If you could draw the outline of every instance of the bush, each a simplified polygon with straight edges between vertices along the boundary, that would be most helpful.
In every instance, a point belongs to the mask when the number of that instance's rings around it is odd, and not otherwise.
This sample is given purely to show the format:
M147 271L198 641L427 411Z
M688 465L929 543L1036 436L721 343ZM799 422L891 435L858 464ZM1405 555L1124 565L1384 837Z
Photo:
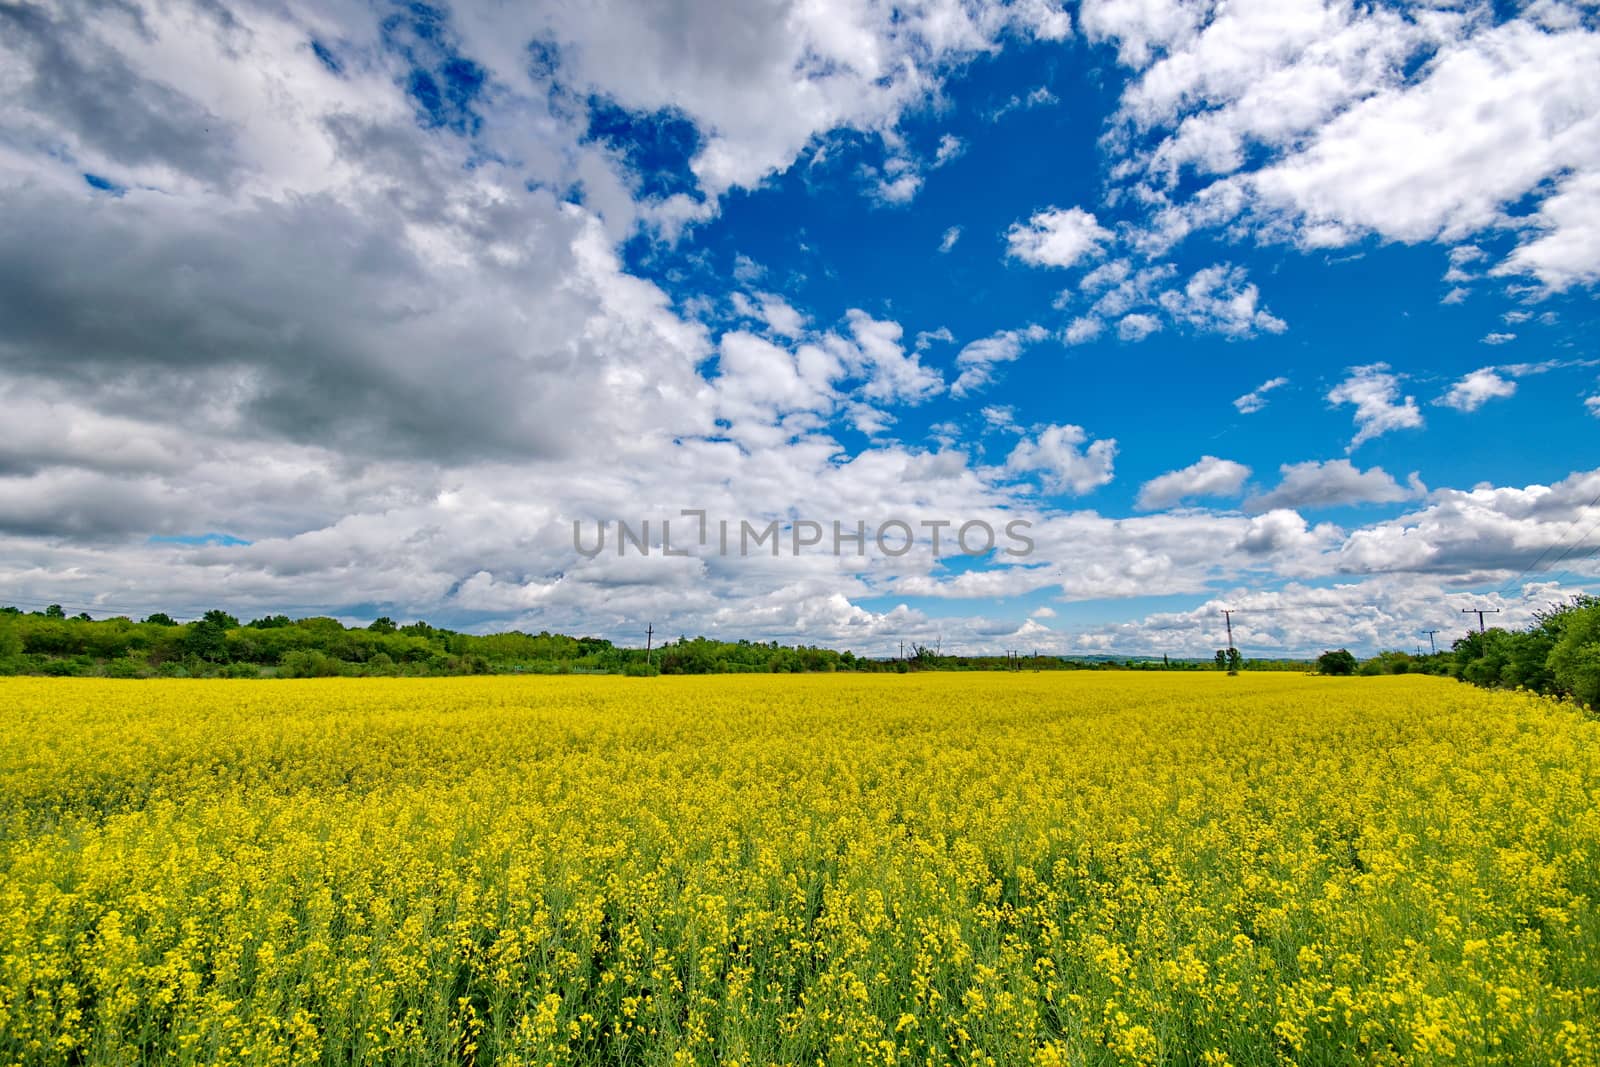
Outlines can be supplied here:
M1357 667L1357 659L1346 649L1340 649L1335 651L1327 651L1318 657L1317 663L1318 673L1331 676L1349 676L1355 674Z
M1559 690L1591 708L1600 708L1600 603L1575 612L1567 619L1560 638L1550 652L1548 663L1555 685Z
M279 666L278 676L285 678L305 678L336 677L345 673L345 665L340 661L315 650L295 650L284 655Z
M149 670L146 663L141 660L128 657L120 657L106 662L104 669L104 675L109 678L126 679L144 678L149 676Z
M635 661L630 661L624 665L622 673L628 677L652 677L659 676L661 672L659 668L654 665Z

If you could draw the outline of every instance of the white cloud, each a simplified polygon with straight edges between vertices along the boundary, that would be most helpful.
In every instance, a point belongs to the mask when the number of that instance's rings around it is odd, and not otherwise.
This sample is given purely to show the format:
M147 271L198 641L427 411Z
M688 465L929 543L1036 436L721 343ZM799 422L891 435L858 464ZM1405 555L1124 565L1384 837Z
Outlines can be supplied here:
M1564 290L1575 285L1593 285L1600 280L1600 214L1600 169L1568 176L1557 184L1555 192L1544 200L1532 220L1532 232L1537 235L1519 245L1493 272L1498 276L1532 275L1551 290Z
M1517 386L1515 381L1500 376L1495 367L1485 367L1471 372L1452 384L1449 390L1433 403L1465 412L1476 411L1491 399L1507 398L1515 394Z
M1281 483L1271 491L1250 497L1245 503L1246 511L1263 512L1281 509L1327 508L1364 503L1402 502L1426 491L1414 477L1410 488L1403 487L1380 466L1361 471L1348 460L1338 459L1323 462L1311 461L1281 466Z
M1090 316L1081 316L1072 320L1064 331L1063 337L1065 344L1074 345L1086 343L1095 339L1103 332L1104 326L1103 322L1097 318Z
M1258 305L1259 291L1253 283L1248 283L1243 269L1227 264L1218 264L1195 273L1182 290L1170 290L1162 294L1158 301L1161 307L1176 320L1202 331L1220 333L1230 337L1249 337L1258 332L1281 333L1287 328L1285 323Z
M1154 311L1162 287L1176 275L1176 268L1169 264L1145 267L1134 271L1126 261L1119 261L1112 269L1103 274L1099 270L1090 272L1084 279L1085 285L1092 284L1099 293L1091 309L1097 315L1109 318L1118 317L1136 308L1147 307Z
M1600 360L1569 359L1550 359L1534 363L1518 363L1480 368L1466 375L1451 385L1448 391L1433 402L1438 405L1451 407L1463 412L1474 412L1491 399L1512 397L1517 391L1516 379L1572 368L1583 368L1600 365Z
M837 359L854 374L867 380L861 393L867 400L913 404L921 403L942 391L944 383L938 372L923 365L917 352L906 352L901 342L904 329L896 322L875 319L859 309L852 309L846 314L851 336L849 340L834 333L823 340L821 348L830 357Z
M1129 278L1131 271L1131 261L1125 258L1119 258L1105 262L1086 273L1080 281L1079 289L1086 294L1094 294L1120 284Z
M766 269L752 258L742 253L737 253L735 257L732 273L735 280L745 285L753 285L762 280L766 274Z
M1588 397L1583 401L1590 415L1600 418L1600 394Z
M948 72L970 57L989 52L1008 31L1056 40L1066 15L1046 3L983 9L939 2L907 9L857 1L788 5L778 14L768 5L709 3L671 9L638 0L613 5L548 5L464 7L452 12L471 54L514 92L546 93L550 84L536 71L530 80L526 44L533 39L554 45L558 86L580 100L593 92L630 111L648 114L672 111L691 121L703 140L690 165L704 193L714 198L735 187L751 188L788 167L821 135L840 128L878 136L893 132L903 112L926 102Z
M989 429L1011 432L1021 432L1021 428L1016 421L1014 407L1007 405L990 405L982 408L980 413Z
M761 293L756 295L760 303L760 317L774 333L787 338L796 338L805 330L806 317L781 297L771 293Z
M1034 266L1069 267L1082 260L1099 254L1102 245L1112 237L1111 232L1100 226L1093 214L1080 208L1058 209L1053 207L1036 213L1025 223L1015 223L1007 233L1008 254Z
M1124 93L1112 144L1124 154L1118 178L1143 177L1152 209L1142 242L1164 248L1197 228L1226 225L1307 247L1345 246L1373 234L1387 240L1455 244L1508 228L1520 243L1487 273L1499 277L1531 277L1550 291L1595 283L1600 272L1600 92L1588 73L1600 67L1600 31L1573 4L1543 4L1497 22L1479 8L1362 6L1326 0L1220 5L1088 0L1079 20L1089 38L1114 40L1137 76ZM1486 258L1469 252L1452 260L1450 282L1476 277L1467 265Z
M1163 474L1146 482L1141 486L1135 505L1139 510L1158 510L1168 508L1188 499L1230 497L1238 495L1251 472L1250 468L1240 463L1207 455L1190 466Z
M962 139L951 134L942 135L936 150L934 162L934 167L940 167L964 154L966 146Z
M1491 332L1482 338L1480 342L1491 345L1501 345L1516 339L1516 334L1504 332Z
M1121 340L1135 342L1141 341L1162 329L1160 320L1151 315L1140 313L1133 313L1123 317L1118 326L1118 335Z
M1262 410L1268 403L1266 394L1287 384L1290 380L1285 377L1275 377L1263 383L1254 390L1235 399L1232 403L1241 414L1251 414Z
M1046 492L1081 495L1111 481L1117 447L1115 439L1090 440L1085 430L1077 425L1050 425L1033 438L1020 441L1006 460L1006 470L1014 474L1038 474Z
M1347 450L1352 451L1365 442L1398 429L1421 428L1425 423L1413 397L1400 395L1400 380L1385 362L1351 368L1348 379L1331 389L1327 396L1328 402L1335 405L1350 404L1355 406L1354 420L1357 431Z
M961 350L956 361L960 373L950 389L951 395L958 398L966 396L990 383L993 379L995 365L1015 361L1021 354L1026 345L1044 340L1049 333L1036 324L1023 329L1002 331L970 343Z
M236 612L346 613L361 605L447 624L592 632L632 641L639 618L687 632L803 640L880 651L902 635L1019 633L1020 618L930 618L908 608L868 611L855 601L1050 590L1062 599L1212 592L1222 583L1360 575L1347 595L1306 588L1278 596L1296 620L1276 637L1313 641L1315 612L1364 598L1390 627L1438 590L1483 574L1503 584L1573 527L1600 486L1592 473L1559 485L1446 493L1414 514L1347 532L1276 507L1256 516L1194 512L1111 517L1046 505L1027 483L1080 494L1110 480L1117 446L1070 425L1035 428L994 468L969 461L971 425L933 424L934 449L881 440L846 449L842 431L887 434L901 408L937 395L943 379L907 348L902 324L851 309L839 324L809 321L749 256L700 263L709 276L731 273L741 291L666 289L629 273L618 250L639 228L670 241L715 214L717 197L823 153L829 130L883 143L883 182L920 180L895 126L903 112L935 102L946 74L1013 31L1056 38L1068 23L1053 6L813 4L777 21L762 6L457 6L442 35L489 73L482 95L432 128L419 126L407 74L368 7L265 4L147 6L139 25L119 7L62 2L1 40L0 188L6 205L0 274L28 281L0 292L7 347L0 365L0 587L47 602L198 613L223 589ZM1040 538L1035 562L948 574L922 558L904 560L663 558L658 520L690 506L733 518L772 516L1033 518ZM1531 213L1493 223L1519 247L1503 267L1557 285L1586 271L1584 167L1572 166L1529 193ZM691 194L649 196L622 156L587 134L591 93L648 120L687 120L699 133ZM1136 313L1154 320L1174 270L1116 259L1079 291L1087 305L1065 334L1078 340ZM1212 192L1195 215L1154 170L1136 195L1192 224L1247 225L1270 237L1291 216L1245 188ZM656 552L646 559L574 555L571 521L650 516ZM1211 15L1186 8L1175 21L1118 41L1124 55L1178 56ZM1567 150L1559 107L1587 88L1575 77L1560 100L1535 96L1486 112L1490 126L1537 108ZM1104 35L1128 11L1156 4L1089 4L1085 32ZM252 544L152 545L148 537L216 530ZM1073 265L1088 266L1112 241L1095 220ZM306 47L314 36L347 61L336 77ZM115 200L84 188L86 169L127 187ZM730 302L749 319L721 336L712 328ZM551 44L551 71L529 61L533 38ZM1401 191L1432 198L1427 168ZM1005 362L993 345L961 369ZM43 78L45 61L67 63L66 80ZM1211 81L1185 97L1206 110Z
M781 337L793 339L805 331L806 317L780 296L770 293L756 293L753 298L747 293L735 291L729 298L736 314L743 318L759 320L773 333Z
M944 253L950 252L959 240L962 232L962 226L954 225L945 230L940 241L939 252Z
M987 119L992 122L997 121L1013 111L1057 104L1060 99L1046 86L1038 86L1025 96L1012 95L1005 104L986 115Z
M923 177L917 169L917 162L905 154L894 154L886 159L882 168L862 167L862 174L869 181L872 198L883 204L900 205L909 203L920 190L923 184ZM898 145L900 140L892 135L884 135Z

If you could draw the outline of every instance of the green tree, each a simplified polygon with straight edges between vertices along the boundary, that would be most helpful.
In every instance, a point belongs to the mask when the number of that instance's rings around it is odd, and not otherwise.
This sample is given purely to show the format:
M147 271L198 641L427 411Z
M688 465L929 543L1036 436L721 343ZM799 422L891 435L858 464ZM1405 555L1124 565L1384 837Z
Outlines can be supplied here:
M147 616L143 621L143 623L165 627L174 627L178 625L176 621L169 615L163 612L156 612Z
M14 659L21 655L23 649L22 640L14 625L0 624L0 663Z
M228 654L226 642L227 628L211 616L216 613L208 612L206 616L190 626L184 639L183 650L186 655L191 655L208 662L219 663L228 661Z
M1327 651L1317 658L1318 672L1323 675L1338 676L1346 676L1353 675L1357 668L1357 661L1353 654L1346 649L1341 649L1334 651Z
M1600 602L1595 602L1571 612L1565 622L1560 639L1556 641L1547 659L1556 689L1591 707L1600 708Z

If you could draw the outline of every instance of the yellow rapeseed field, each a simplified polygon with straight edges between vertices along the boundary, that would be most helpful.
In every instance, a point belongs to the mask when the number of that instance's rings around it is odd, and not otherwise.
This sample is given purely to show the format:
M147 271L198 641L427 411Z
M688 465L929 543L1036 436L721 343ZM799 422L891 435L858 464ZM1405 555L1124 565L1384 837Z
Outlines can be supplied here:
M1287 675L1023 673L995 675L132 682L0 680L0 1063L947 1064L1600 1063L1600 726L1568 707L1427 678L1324 679Z

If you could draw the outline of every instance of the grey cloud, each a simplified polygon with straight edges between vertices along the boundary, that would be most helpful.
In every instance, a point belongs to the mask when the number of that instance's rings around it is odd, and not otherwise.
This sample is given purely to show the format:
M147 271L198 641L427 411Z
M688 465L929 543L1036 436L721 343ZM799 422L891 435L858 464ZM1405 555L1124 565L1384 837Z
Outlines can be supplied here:
M1278 509L1326 508L1366 503L1392 503L1412 498L1424 491L1418 482L1409 489L1403 487L1380 466L1361 471L1348 460L1313 461L1283 465L1280 469L1282 477L1277 487L1270 491L1252 496L1245 501L1245 509L1253 514Z
M236 145L238 130L197 101L133 70L115 49L105 47L91 30L91 11L97 18L121 17L139 27L138 10L130 5L85 5L66 17L54 17L44 6L26 3L0 5L0 40L8 41L14 56L20 52L29 73L18 101L39 117L74 135L87 149L124 165L162 165L212 184L228 185L239 173ZM41 124L34 133L42 140L54 140L57 131Z

